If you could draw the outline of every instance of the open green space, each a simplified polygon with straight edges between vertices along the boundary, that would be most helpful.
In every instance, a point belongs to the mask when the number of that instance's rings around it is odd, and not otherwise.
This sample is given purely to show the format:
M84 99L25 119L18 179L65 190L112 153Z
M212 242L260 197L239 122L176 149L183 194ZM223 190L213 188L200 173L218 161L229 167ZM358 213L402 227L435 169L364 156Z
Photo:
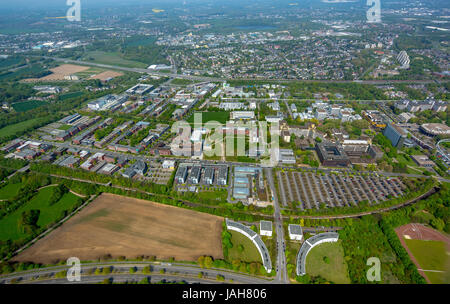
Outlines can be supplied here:
M229 120L230 114L231 113L224 111L220 111L222 112L197 112L190 116L189 120L188 118L188 123L194 123L194 117L196 113L198 113L202 114L202 122L203 124L207 123L211 121L216 121L222 124L224 124Z
M320 276L332 282L339 284L346 284L351 283L348 274L347 265L344 259L344 252L339 240L339 242L333 243L323 243L313 248L309 253L306 259L306 272L311 276Z
M18 184L14 184L8 183L7 185L1 188L0 189L0 200L6 200L14 198L19 192L20 189L22 185L20 183Z
M13 135L14 135L18 132L21 132L38 125L44 119L42 118L35 118L33 119L27 120L19 123L7 126L1 129L0 130L0 139L6 137Z
M13 66L17 65L23 62L24 62L23 58L15 57L9 57L11 58L1 59L0 60L0 69L4 69L9 68Z
M246 262L258 262L262 263L261 257L256 247L252 242L252 241L242 234L238 232L234 231L229 231L232 235L231 242L233 246L228 252L228 256L230 261L234 260L238 260Z
M201 191L198 193L196 195L200 201L209 202L214 201L218 203L226 203L227 201L228 193L226 189L222 189L224 190L206 191Z
M67 100L67 99L79 97L85 94L84 92L80 91L76 92L72 92L64 94L60 96L59 95L59 100Z
M444 271L442 272L431 272L427 271L425 272L430 281L435 284L450 283L449 279L450 267L450 258L447 254L446 249L446 243L439 241L430 241L411 239L405 239L406 244L416 259L419 264L421 269L426 270Z
M28 100L30 101L26 101L15 103L13 103L12 106L16 112L23 112L37 108L46 104L47 104L47 102L38 100Z
M37 224L39 227L43 227L54 222L60 218L65 210L70 211L78 201L78 197L71 193L67 193L56 203L50 206L49 202L55 187L51 186L42 189L28 202L15 211L0 220L0 240L5 241L9 239L12 240L18 240L27 236L26 232L22 231L19 224L21 214L25 211L36 210L40 210L40 215Z
M83 58L83 60L103 64L120 66L132 68L146 68L149 66L144 63L136 61L127 60L120 57L119 53L114 52L92 51L86 54Z

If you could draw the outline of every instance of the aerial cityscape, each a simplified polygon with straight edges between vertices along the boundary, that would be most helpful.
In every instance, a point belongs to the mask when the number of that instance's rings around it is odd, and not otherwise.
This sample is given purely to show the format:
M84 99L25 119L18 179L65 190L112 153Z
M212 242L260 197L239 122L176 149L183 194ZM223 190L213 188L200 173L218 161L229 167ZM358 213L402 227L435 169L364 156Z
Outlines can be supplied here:
M272 284L303 286L313 284L450 284L450 2L442 0L391 1L263 0L246 1L198 0L142 1L20 0L0 6L0 284L186 284L175 299L222 301L232 299L269 300ZM223 293L202 291L199 284L250 285L256 288Z

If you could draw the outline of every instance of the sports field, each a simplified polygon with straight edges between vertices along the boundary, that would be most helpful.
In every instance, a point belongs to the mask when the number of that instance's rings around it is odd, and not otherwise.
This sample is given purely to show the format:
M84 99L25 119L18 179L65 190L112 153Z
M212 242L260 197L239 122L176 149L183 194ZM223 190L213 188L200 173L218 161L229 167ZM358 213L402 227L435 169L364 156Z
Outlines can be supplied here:
M75 256L83 260L94 260L109 254L113 257L124 256L128 258L134 258L140 256L155 256L160 259L167 259L173 257L177 260L185 260L196 261L200 255L208 255L217 258L223 258L221 235L223 218L180 208L155 203L143 200L110 194L103 194L64 224L18 256L15 260L49 263Z
M337 284L346 284L350 283L350 278L349 280L347 265L344 259L344 252L340 241L333 243L324 243L317 246L312 249L307 256L306 261L306 269L309 276L320 276Z
M422 270L433 284L450 284L450 258L446 251L446 245L444 242L440 241L405 239L406 244L416 259Z
M409 224L399 227L395 230L403 246L418 269L419 273L426 279L428 283L439 284L446 283L446 284L450 283L450 239L445 235L438 231L420 224Z
M252 242L252 241L242 234L238 232L234 231L229 231L232 235L231 241L233 245L233 248L229 249L228 253L230 261L237 259L238 260L246 262L258 262L262 263L261 254L260 256L259 252L256 247Z

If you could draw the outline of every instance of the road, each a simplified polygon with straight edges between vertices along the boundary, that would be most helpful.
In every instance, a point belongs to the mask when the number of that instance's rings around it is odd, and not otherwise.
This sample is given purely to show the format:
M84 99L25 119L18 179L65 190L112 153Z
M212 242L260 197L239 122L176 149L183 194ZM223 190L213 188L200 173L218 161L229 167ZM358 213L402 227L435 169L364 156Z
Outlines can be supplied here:
M372 84L376 85L398 83L417 83L424 84L437 82L434 80L368 80L364 81L344 80L310 80L288 79L269 79L247 78L233 78L209 77L188 75L173 73L167 73L155 72L147 69L135 68L130 68L121 66L101 64L79 60L74 60L63 58L44 56L38 56L47 59L52 59L56 61L61 61L67 63L92 66L109 69L119 70L138 73L145 73L156 76L178 78L197 81L214 82L221 82L233 80L242 81L259 81L282 82L294 82L317 83L349 83Z
M100 282L107 278L119 279L124 281L137 278L152 277L153 282L155 276L162 278L155 281L163 279L171 280L175 279L180 280L186 279L213 283L217 283L216 276L220 275L224 277L226 282L231 282L241 284L265 284L272 283L271 279L261 277L257 277L222 269L205 269L195 265L176 263L144 262L129 261L117 262L87 263L81 265L81 273L82 279L80 283ZM52 277L57 273L67 270L69 266L51 266L53 267L42 268L5 275L0 275L0 284L10 284L12 280L17 281L31 283L40 283L49 284L53 282L62 283L68 283L65 278L59 279ZM111 273L104 275L93 275L96 268L103 268L106 267L113 267ZM140 274L145 266L151 266L151 274ZM135 274L130 274L130 268L135 267L137 271ZM203 273L203 279L198 278L199 273ZM164 273L159 272L164 269ZM42 278L39 280L35 279Z
M273 204L274 210L275 228L277 239L277 253L276 270L277 274L276 277L276 281L283 284L288 284L289 280L287 274L287 269L285 253L285 243L284 230L282 218L279 204L274 182L272 168L265 168L265 172L268 183L272 194Z

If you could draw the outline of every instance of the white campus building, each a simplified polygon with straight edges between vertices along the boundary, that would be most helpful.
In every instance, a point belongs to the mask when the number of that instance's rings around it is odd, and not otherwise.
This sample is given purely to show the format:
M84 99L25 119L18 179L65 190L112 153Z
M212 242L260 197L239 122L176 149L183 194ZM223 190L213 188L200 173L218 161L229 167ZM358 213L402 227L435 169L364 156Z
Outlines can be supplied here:
M260 235L263 236L267 236L272 237L273 232L273 228L272 223L271 221L267 221L261 220L260 223Z
M302 229L300 225L290 224L289 223L288 229L290 240L294 240L301 241L303 238L303 234Z

